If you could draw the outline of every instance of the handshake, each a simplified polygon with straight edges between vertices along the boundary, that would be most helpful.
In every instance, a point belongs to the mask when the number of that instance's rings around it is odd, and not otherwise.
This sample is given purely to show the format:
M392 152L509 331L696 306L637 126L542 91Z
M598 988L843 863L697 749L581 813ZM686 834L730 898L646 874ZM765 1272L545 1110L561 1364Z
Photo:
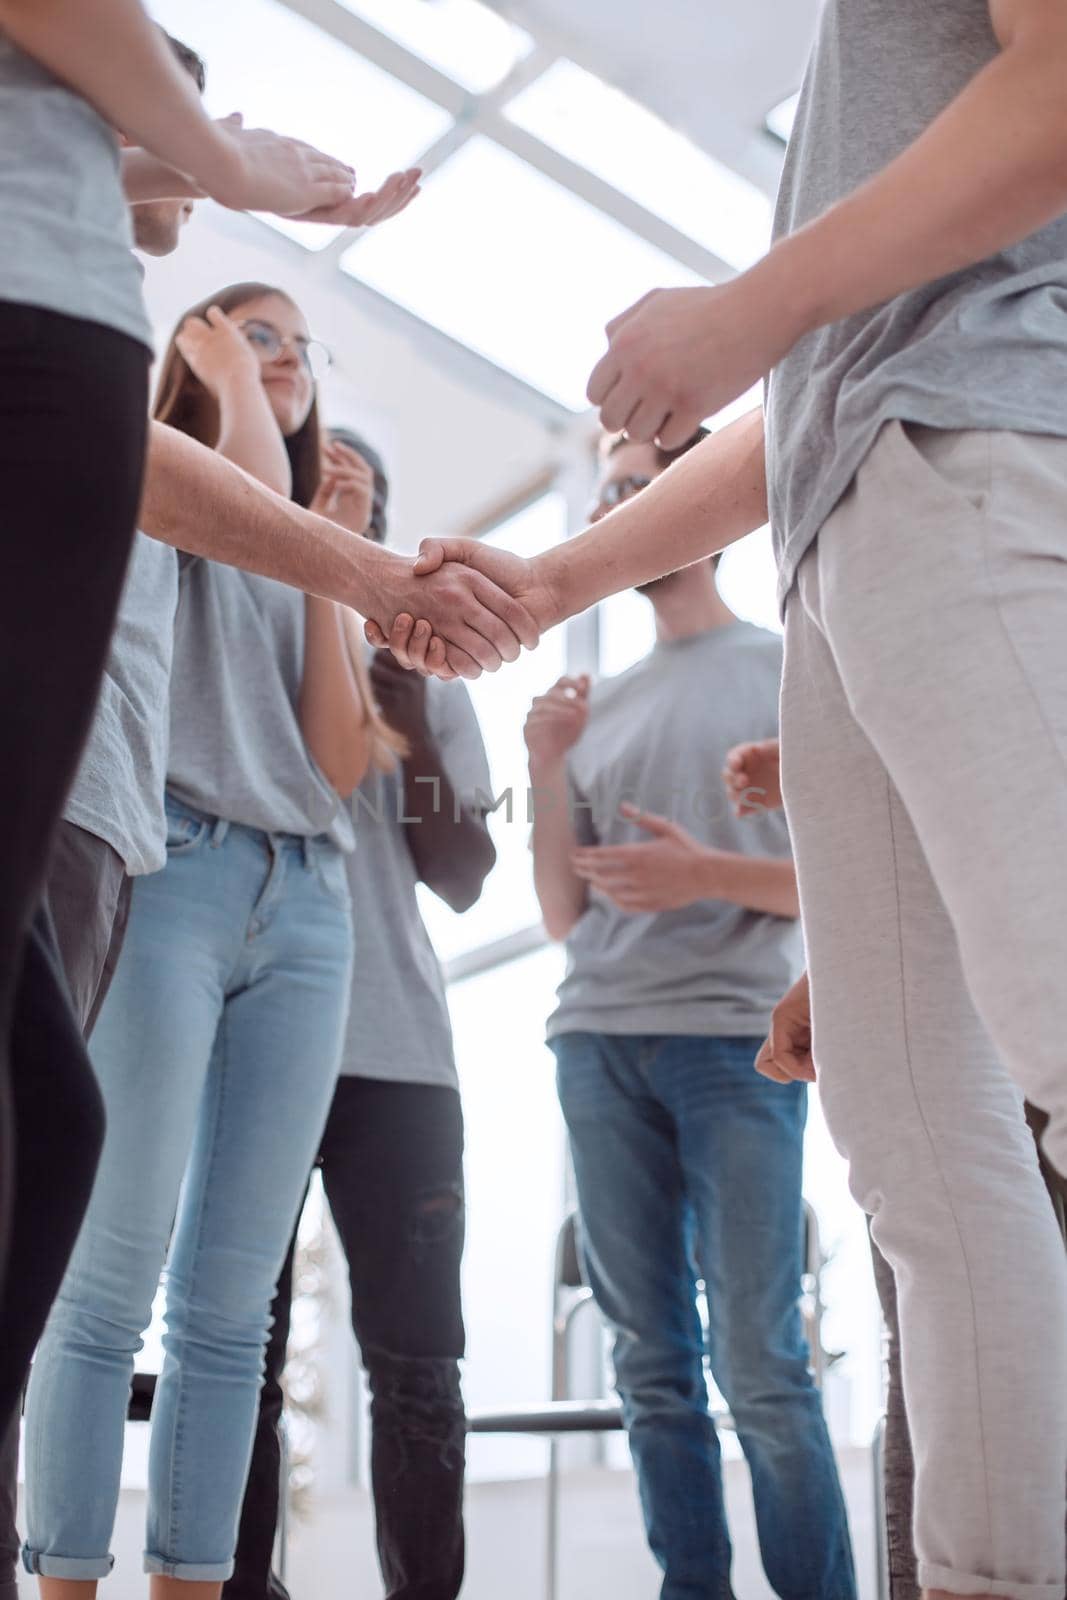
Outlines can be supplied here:
M414 562L374 547L365 552L378 558L370 577L371 599L356 606L368 617L364 630L371 645L390 649L400 665L440 679L474 678L517 659L522 648L535 649L543 632L571 614L563 595L563 583L556 551L531 560L467 539L427 539Z

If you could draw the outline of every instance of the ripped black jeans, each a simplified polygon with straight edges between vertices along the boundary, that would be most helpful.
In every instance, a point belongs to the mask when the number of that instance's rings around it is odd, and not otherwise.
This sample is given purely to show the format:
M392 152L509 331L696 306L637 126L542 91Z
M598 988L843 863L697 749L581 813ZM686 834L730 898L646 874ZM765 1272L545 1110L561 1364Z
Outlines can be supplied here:
M456 1600L464 1572L463 1492L465 1459L465 1419L458 1371L465 1344L459 1278L464 1236L462 1113L458 1093L450 1088L341 1077L319 1154L324 1188L349 1264L353 1325L372 1393L372 1474L379 1556L387 1600ZM278 1513L280 1385L290 1318L293 1253L291 1249L278 1285L253 1457L241 1518L234 1576L224 1585L224 1600L286 1600L286 1590L270 1567Z

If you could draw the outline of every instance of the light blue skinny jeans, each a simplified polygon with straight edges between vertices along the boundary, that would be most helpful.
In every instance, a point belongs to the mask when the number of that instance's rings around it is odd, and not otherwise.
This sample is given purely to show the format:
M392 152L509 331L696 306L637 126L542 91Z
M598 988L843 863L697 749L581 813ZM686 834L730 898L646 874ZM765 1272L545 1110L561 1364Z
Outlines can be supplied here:
M91 1205L34 1366L27 1407L27 1569L46 1576L89 1580L109 1573L130 1379L166 1260L166 1355L153 1409L145 1570L188 1580L219 1581L230 1575L254 1429L271 1301L331 1101L339 1064L352 961L352 923L343 857L328 839L272 835L195 814L168 799L168 863L162 872L137 881L122 958L93 1036L92 1055L107 1106L107 1137Z

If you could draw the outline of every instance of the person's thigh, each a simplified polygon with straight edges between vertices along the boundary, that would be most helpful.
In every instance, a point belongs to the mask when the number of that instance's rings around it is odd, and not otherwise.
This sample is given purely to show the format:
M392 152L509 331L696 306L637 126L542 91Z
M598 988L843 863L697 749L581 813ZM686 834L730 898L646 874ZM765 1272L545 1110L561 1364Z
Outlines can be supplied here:
M962 970L955 934L904 805L877 751L860 728L821 627L818 551L802 565L800 590L788 603L782 710L783 784L794 847L810 969L815 1055L822 1101L831 1133L850 1162L850 1186L895 1274L899 1299L904 1383L918 1468L916 1538L922 1582L951 1589L961 1577L988 1584L1011 1576L1022 1595L1056 1595L1063 1571L1063 1490L1067 1465L1067 1278L1063 1253L1017 1093L976 1012Z
M322 1141L323 1184L350 1268L353 1326L367 1360L375 1350L406 1358L460 1360L465 1342L459 1285L464 1241L463 1123L459 1093L449 1087L400 1083L346 1076L339 1079Z
M685 1038L666 1040L653 1074L661 1095L674 1116L685 1188L695 1217L697 1263L706 1284L709 1318L709 1352L714 1376L730 1406L743 1407L749 1392L765 1394L771 1377L807 1381L808 1356L800 1321L803 1226L801 1183L807 1091L801 1084L777 1085L755 1073L753 1064L762 1039Z
M1059 1023L1064 972L1067 968L1067 851L1067 548L1063 512L1067 499L1067 440L1000 433L952 433L890 425L881 434L850 495L819 536L819 562L825 628L855 717L882 760L907 811L954 929L972 999L1015 1080L1033 1103L1050 1115L1044 1146L1057 1168L1067 1176L1067 1085Z
M63 819L58 826L48 867L45 893L76 1014L83 1030L88 1033L112 948L116 926L124 908L127 879L123 861L105 840Z
M0 738L7 771L18 776L0 787L0 1145L0 1293L14 1198L18 1126L9 1081L10 1026L21 948L44 878L48 850L92 715L131 545L141 489L147 420L148 350L116 332L30 307L0 304L0 502L4 506L3 576L0 588Z
M673 1120L651 1086L649 1071L662 1043L571 1032L554 1039L560 1099L569 1134L580 1208L580 1242L585 1269L599 1306L616 1334L616 1374L628 1404L643 1389L670 1391L680 1404L705 1412L708 1397L703 1375L703 1336L697 1311L691 1223Z
M224 1580L229 1574L251 1449L271 1303L320 1141L337 1075L350 986L352 935L343 864L339 863L337 895L325 892L317 873L291 844L275 860L249 924L245 955L232 975L199 1114L168 1262L164 1368L157 1391L150 1457L150 1505L147 1556L151 1571ZM221 854L249 848L247 839L232 831Z

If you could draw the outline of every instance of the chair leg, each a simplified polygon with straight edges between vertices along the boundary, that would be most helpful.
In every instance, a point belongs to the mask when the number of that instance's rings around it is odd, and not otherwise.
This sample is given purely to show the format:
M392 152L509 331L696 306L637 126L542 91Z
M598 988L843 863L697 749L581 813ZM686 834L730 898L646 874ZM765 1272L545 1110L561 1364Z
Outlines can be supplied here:
M550 1440L548 1473L546 1483L547 1509L545 1563L545 1600L557 1600L559 1568L559 1537L560 1481L559 1462L560 1442L558 1436L553 1435Z

